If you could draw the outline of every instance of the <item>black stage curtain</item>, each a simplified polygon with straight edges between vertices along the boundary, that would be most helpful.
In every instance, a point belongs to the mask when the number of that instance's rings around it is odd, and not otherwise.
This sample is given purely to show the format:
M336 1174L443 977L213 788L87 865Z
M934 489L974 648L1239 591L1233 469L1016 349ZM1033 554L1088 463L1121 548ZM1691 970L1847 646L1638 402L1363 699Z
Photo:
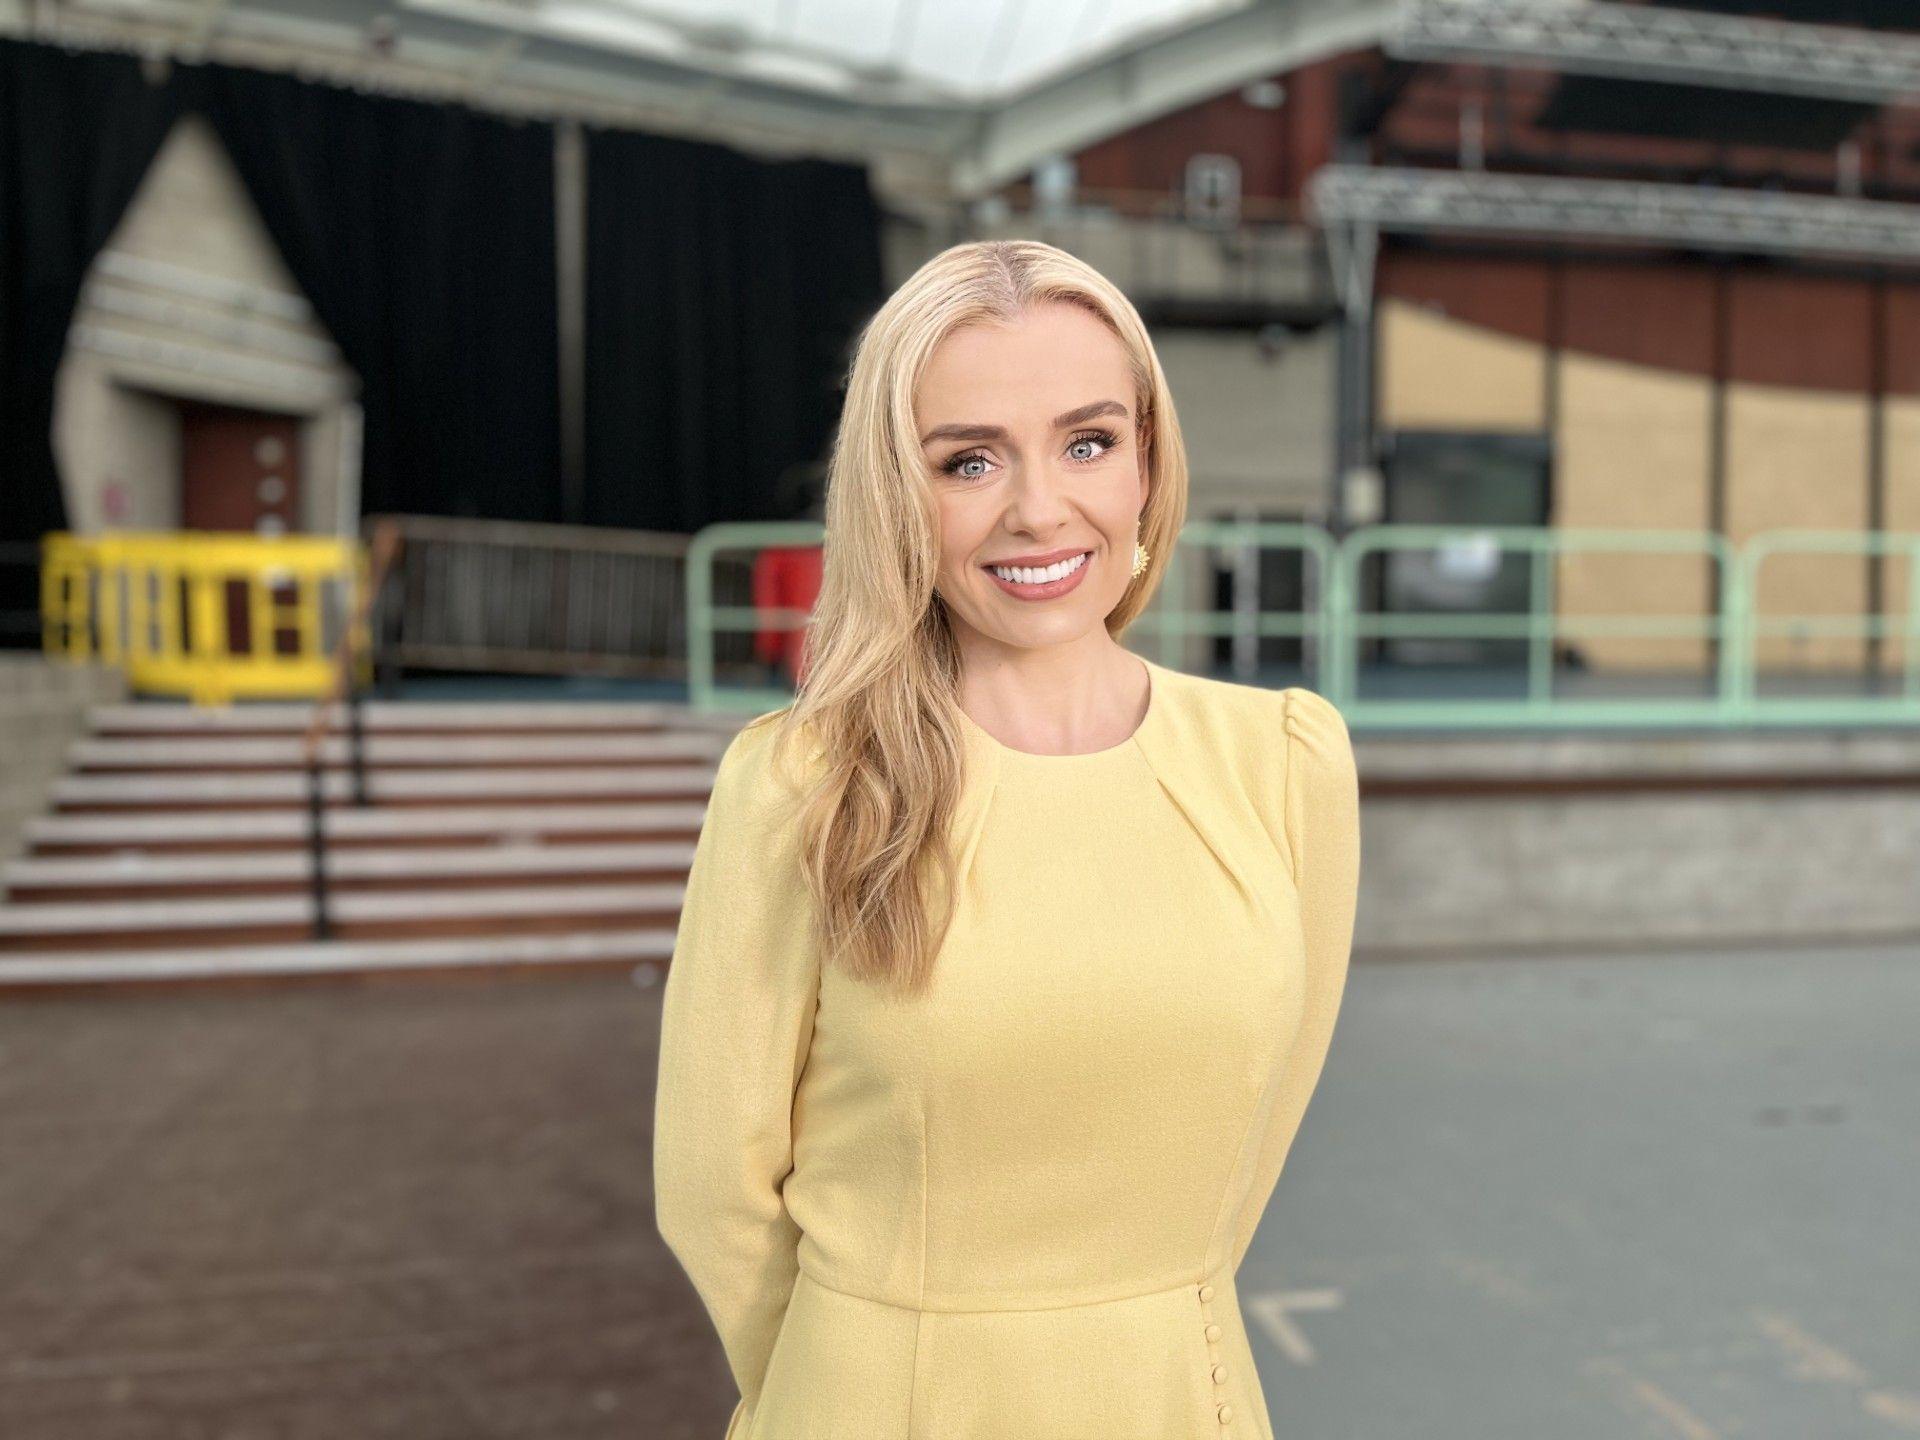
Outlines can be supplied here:
M864 168L816 160L762 161L711 143L588 127L586 513L562 515L552 126L228 66L159 64L150 79L138 57L0 38L0 557L68 524L51 445L53 382L82 282L181 111L198 109L212 122L293 276L363 385L363 509L691 530L718 519L786 517L788 471L824 456L840 403L848 342L882 297L879 215ZM37 565L0 564L0 613L30 617L37 607ZM0 644L38 643L30 624Z
M299 287L361 381L364 418L362 510L534 520L561 520L552 126L498 118L462 108L330 87L281 74L207 64L181 68L183 96L212 121Z
M117 225L178 113L177 96L170 84L149 82L135 57L84 52L0 37L0 620L0 647L39 648L37 544L43 533L69 526L51 442L55 377L85 274Z
M839 412L850 340L883 298L879 215L865 168L812 159L763 161L705 141L587 128L586 490L593 522L686 533L719 520L791 518L782 474L825 454Z

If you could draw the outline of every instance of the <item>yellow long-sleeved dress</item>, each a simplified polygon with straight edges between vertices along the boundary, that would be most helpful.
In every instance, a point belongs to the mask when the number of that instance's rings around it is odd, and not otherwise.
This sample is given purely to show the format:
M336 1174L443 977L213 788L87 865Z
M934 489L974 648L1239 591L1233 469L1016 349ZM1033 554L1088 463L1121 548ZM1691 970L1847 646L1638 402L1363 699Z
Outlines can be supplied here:
M968 719L967 781L954 824L961 879L957 913L924 996L893 998L817 961L792 826L780 824L769 726L742 731L723 756L694 858L664 997L654 1136L656 1224L706 1304L741 1393L723 1440L1269 1440L1274 1435L1238 1305L1235 1277L1322 1070L1347 974L1360 857L1356 774L1346 726L1334 705L1305 687L1271 691L1147 663L1152 691L1145 719L1127 742L1093 753L1052 757L1010 749Z

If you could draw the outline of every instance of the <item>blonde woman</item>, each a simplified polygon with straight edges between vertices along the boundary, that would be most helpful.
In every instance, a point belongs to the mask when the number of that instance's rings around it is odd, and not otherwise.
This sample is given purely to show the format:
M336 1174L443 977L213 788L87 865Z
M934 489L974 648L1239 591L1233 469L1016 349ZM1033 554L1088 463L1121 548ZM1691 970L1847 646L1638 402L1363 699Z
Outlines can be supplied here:
M1272 1440L1272 1435L1234 1280L1321 1072L1344 987L1360 866L1356 774L1343 717L1311 689L1272 690L1174 671L1125 650L1119 639L1147 602L1183 521L1188 472L1164 373L1137 312L1113 285L1076 258L1040 242L960 244L929 260L871 319L860 336L829 474L824 582L809 634L810 669L796 702L743 728L722 757L693 861L664 995L654 1140L657 1225L709 1311L740 1392L724 1440Z

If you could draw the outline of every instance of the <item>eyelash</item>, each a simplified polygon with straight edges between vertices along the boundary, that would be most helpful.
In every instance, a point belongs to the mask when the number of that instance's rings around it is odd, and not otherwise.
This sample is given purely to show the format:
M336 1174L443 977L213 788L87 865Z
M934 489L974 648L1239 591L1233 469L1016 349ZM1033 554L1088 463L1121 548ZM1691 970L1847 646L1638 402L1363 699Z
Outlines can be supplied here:
M1101 456L1073 462L1077 464L1092 464L1101 458L1117 444L1118 437L1112 431L1100 429L1077 432L1069 441L1070 446L1090 439L1104 446ZM940 469L942 473L956 477L959 467L971 460L987 458L978 450L957 454L941 464ZM957 477L966 481L985 477Z

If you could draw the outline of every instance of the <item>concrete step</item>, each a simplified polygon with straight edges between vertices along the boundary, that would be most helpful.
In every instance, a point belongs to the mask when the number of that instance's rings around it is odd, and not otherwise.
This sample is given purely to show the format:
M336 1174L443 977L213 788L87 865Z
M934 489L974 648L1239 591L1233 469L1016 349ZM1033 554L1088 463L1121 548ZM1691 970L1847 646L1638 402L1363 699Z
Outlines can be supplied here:
M230 983L314 976L429 976L665 965L670 958L686 881L719 760L743 719L650 702L407 702L368 702L361 710L368 804L355 802L346 707L332 707L319 751L327 844L327 938L316 939L303 739L315 712L308 704L240 703L220 710L155 702L99 705L89 712L92 732L72 742L45 814L27 824L24 853L0 870L0 990L19 992L78 985Z
M477 890L413 889L342 893L330 897L330 914L338 939L358 939L549 932L565 929L629 929L677 922L684 884L643 884L496 887ZM237 944L311 940L314 909L310 893L270 896L133 900L0 906L0 951L94 949L110 946L143 949L193 944Z
M553 846L516 842L448 847L356 848L328 854L328 885L340 891L485 885L684 881L695 847L686 843L577 844ZM130 851L105 856L18 859L0 868L0 882L8 904L25 906L80 900L140 899L164 889L173 898L292 893L311 885L311 856L304 850L286 849L242 854L153 854Z
M699 711L673 703L636 701L462 702L369 700L361 706L363 728L370 732L588 732L610 730L679 730L730 733L750 716ZM303 734L313 718L314 706L305 703L241 702L225 707L203 707L163 702L131 702L93 706L88 711L90 728L96 735ZM348 722L347 707L335 704L327 709L327 728L344 732Z
M340 805L329 809L325 817L328 845L337 853L349 853L354 847L409 845L489 845L507 839L571 844L618 838L665 840L697 835L706 810L702 800L578 805L464 805L442 808L426 805L382 809ZM115 853L131 848L178 854L303 848L307 843L307 816L303 809L47 815L28 820L23 834L29 856Z
M510 798L533 802L586 798L606 802L704 797L711 792L715 766L662 765L641 767L459 768L372 772L366 790L372 805L490 803ZM159 806L294 806L307 804L308 777L300 772L116 776L70 775L54 783L50 803L59 811L127 810ZM333 770L322 775L324 797L333 804L352 803L352 776Z
M372 734L365 737L362 754L365 765L382 768L529 767L537 766L715 764L730 739L722 734L635 731L600 734L506 735L491 733L436 736ZM194 735L168 738L78 738L67 747L68 769L74 773L267 770L304 771L303 741L299 737ZM321 741L320 758L323 766L343 767L352 763L349 738L332 734Z
M243 980L286 980L321 977L488 975L647 967L656 982L670 959L676 932L669 925L566 934L502 935L401 940L345 940L233 946L0 953L0 992L205 982L228 984Z

